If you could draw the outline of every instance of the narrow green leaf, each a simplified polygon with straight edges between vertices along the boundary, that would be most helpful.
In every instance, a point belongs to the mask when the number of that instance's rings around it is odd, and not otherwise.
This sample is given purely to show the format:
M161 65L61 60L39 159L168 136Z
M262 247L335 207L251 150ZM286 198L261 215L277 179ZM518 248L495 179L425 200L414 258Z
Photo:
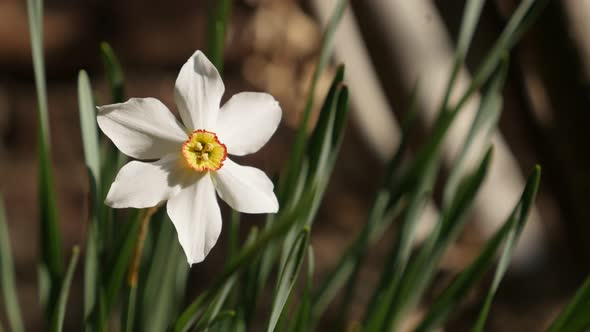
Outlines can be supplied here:
M107 274L106 283L106 296L105 300L107 312L110 312L113 305L123 284L125 278L125 274L128 268L135 249L141 219L147 211L143 210L130 219L126 224L121 236L120 245L116 250L117 254L107 266L111 267Z
M476 142L481 143L476 146L486 146L490 140L493 133L495 132L502 108L502 90L508 69L508 62L506 59L501 65L484 90L478 111L464 142L460 152L452 168L446 183L443 195L443 206L449 205L455 195L461 179L466 171L466 157L471 154L475 158L480 158L476 151L474 156L473 147Z
M144 248L144 267L141 271L143 277L139 280L142 293L138 304L139 310L136 319L138 330L145 331L164 331L171 323L178 313L180 303L184 300L184 283L178 286L179 279L185 280L189 266L178 242L176 232L173 225L169 220L164 209L160 209L150 220L150 232L154 239L152 249ZM176 287L180 287L183 291L179 294ZM177 295L182 295L178 299Z
M207 49L209 58L221 75L223 72L223 58L226 30L231 14L232 0L221 0L216 2L208 19L208 26Z
M433 230L418 254L409 265L403 276L394 298L388 305L389 309L388 319L390 328L394 328L408 311L412 310L424 292L428 284L433 277L440 259L448 247L454 240L462 228L466 220L466 216L486 176L492 157L492 148L489 148L478 168L471 174L466 176L448 209L444 210L441 215L441 219Z
M590 277L587 277L570 302L569 302L555 319L547 331L548 332L555 332L568 331L577 332L586 331L590 326L590 317L588 313L590 310Z
M276 222L269 228L264 230L256 239L252 244L248 245L234 257L230 261L220 276L216 278L214 284L192 302L180 316L176 322L173 330L176 332L185 331L194 323L197 314L201 308L203 303L208 303L215 294L234 273L244 267L249 266L258 255L266 249L269 244L285 235L297 220L297 211L301 209L304 210L310 208L315 194L315 190L308 190L298 202L298 206L292 210L288 210L278 215Z
M464 94L453 109L460 109L479 88L482 84L488 80L504 57L520 38L526 29L537 17L541 10L546 4L548 0L523 0L514 12L500 36L481 64L478 68L469 86Z
M239 242L240 217L240 213L237 210L232 210L230 221L229 232L228 230L229 235L228 246L228 257L233 257L238 248Z
M57 300L63 269L63 258L61 252L61 238L58 224L56 204L56 196L51 165L50 135L44 59L42 42L43 30L43 4L41 0L27 0L28 17L30 31L33 62L38 101L38 116L39 124L37 136L38 144L39 171L40 237L40 247L42 259L40 269L40 283L49 286L40 290L47 290L40 295L43 306L47 313Z
M100 178L100 150L99 148L95 106L92 95L92 91L89 79L87 74L84 70L80 70L78 78L78 95L80 119L85 160L86 164L89 169L91 174L94 178L95 183L101 183Z
M487 317L493 298L508 267L512 253L516 245L521 232L525 224L537 193L541 174L541 168L537 166L527 182L520 200L510 216L510 221L513 225L507 236L494 278L485 300L484 304L480 313L476 324L473 329L474 332L482 332L484 328Z
M331 18L324 32L322 44L318 64L314 73L310 89L310 92L296 136L293 150L285 173L284 182L280 186L279 199L284 202L285 195L291 191L297 179L298 170L304 158L304 154L307 140L307 129L312 109L314 103L317 84L320 77L329 61L334 42L334 36L339 23L342 17L347 4L347 0L339 0L335 3Z
M237 316L236 315L235 311L231 310L227 310L220 312L213 317L212 318L207 325L204 325L195 329L196 332L205 331L210 328L214 327L219 323L223 322L223 321L228 319L232 319Z
M465 5L462 18L460 31L457 46L455 53L453 66L446 90L441 110L446 110L458 73L463 65L479 20L484 2L483 0L469 0Z
M237 279L235 275L230 277L221 289L208 308L203 315L196 327L197 330L202 330L207 328L205 327L211 326L216 318L220 313L221 309L225 302Z
M55 310L53 315L51 327L50 331L57 332L62 331L65 314L69 292L74 273L78 262L79 254L79 247L75 246L72 252L72 256L62 283L61 288L56 306L53 310Z
M14 280L15 273L10 244L10 238L7 224L4 204L2 196L0 194L0 293L3 294L3 299L9 324L12 331L17 332L23 331L24 329L17 293L16 285Z
M96 223L91 223L88 230L84 266L84 317L86 322L89 322L91 316L96 307L96 300L100 297L98 293L100 289L99 276L100 276L98 252L98 240L97 227Z
M392 247L379 283L372 296L365 319L365 325L369 331L386 330L391 330L385 326L395 324L391 316L388 312L397 292L400 281L409 259L412 244L418 220L423 210L424 205L428 198L433 186L435 177L438 167L438 158L432 158L428 163L422 177L418 181L408 198L408 209L405 216L398 235Z
M510 231L517 226L510 217L486 244L478 256L464 271L460 273L450 285L440 294L430 307L430 309L421 323L417 328L415 332L423 332L436 330L436 328L446 320L451 312L456 309L461 300L463 300L476 282L481 279L494 263L498 249L505 240Z
M124 102L124 98L125 94L124 89L124 76L121 67L120 63L113 50L111 46L106 42L102 42L100 45L100 50L101 56L106 72L107 77L111 91L112 103L120 103Z
M129 332L133 332L135 325L136 310L137 304L137 291L138 293L137 287L129 287L128 292L128 297L126 306L127 308L124 319L124 331Z
M89 175L91 191L91 207L90 212L91 224L88 231L85 256L84 279L84 305L85 319L88 321L96 305L96 301L100 287L99 280L101 273L99 269L99 236L98 232L99 212L101 204L100 200L101 194L99 193L101 180L101 174L100 151L96 121L96 114L94 102L92 96L92 91L87 73L81 69L78 78L78 98L81 129L85 160Z
M267 330L269 332L274 331L281 314L297 278L305 257L309 240L309 235L310 229L306 227L303 230L295 241L290 254L280 275L277 285L273 301L271 313Z
M291 324L290 332L305 332L311 330L312 300L313 279L315 262L313 249L311 245L308 246L307 263L307 274L305 287L294 319L294 323Z
M369 246L375 243L385 230L403 209L400 199L392 203L392 188L391 184L400 170L401 163L407 149L409 133L415 121L417 112L417 95L418 89L416 85L410 97L408 113L402 125L401 141L395 154L387 167L386 175L381 188L378 192L369 213L368 220L359 235L349 247L334 268L328 275L315 293L313 299L313 322L318 319L343 286L347 284L346 298L350 298L355 288L360 265Z

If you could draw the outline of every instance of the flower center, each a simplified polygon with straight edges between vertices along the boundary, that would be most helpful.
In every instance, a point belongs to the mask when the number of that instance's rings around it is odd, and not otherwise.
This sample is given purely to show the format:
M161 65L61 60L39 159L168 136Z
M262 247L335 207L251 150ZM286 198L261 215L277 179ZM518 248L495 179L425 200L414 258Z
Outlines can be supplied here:
M216 134L205 130L197 130L192 132L187 140L182 144L182 153L189 167L199 172L208 171L214 171L219 169L223 166L223 162L226 158L227 154L226 146L220 142Z

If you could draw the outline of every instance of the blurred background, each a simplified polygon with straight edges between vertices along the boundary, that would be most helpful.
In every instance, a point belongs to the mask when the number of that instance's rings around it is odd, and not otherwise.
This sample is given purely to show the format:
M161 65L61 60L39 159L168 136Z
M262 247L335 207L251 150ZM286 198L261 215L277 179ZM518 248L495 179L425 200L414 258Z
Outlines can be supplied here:
M543 167L543 177L536 207L519 246L515 260L496 297L489 321L489 331L538 331L547 325L590 271L590 213L589 132L587 128L590 117L590 0L551 1L511 53L499 133L494 136L495 154L490 176L474 207L472 222L444 259L438 276L423 305L472 259L484 241L508 215L521 192L525 178L537 163ZM405 117L411 92L418 82L419 127L412 140L412 147L421 144L434 118L452 63L453 50L465 1L393 0L351 1L336 37L333 65L320 80L316 109L320 107L338 62L346 63L352 110L344 145L312 234L318 279L332 265L361 228L388 158L392 156L399 139L399 124ZM125 73L127 97L156 97L173 109L173 86L180 67L195 50L205 48L206 18L213 1L166 0L88 1L46 0L45 5L44 32L53 156L64 245L82 244L87 225L88 187L80 136L76 82L78 70L86 69L96 90L96 104L111 103L99 54L99 43L106 40L118 55ZM277 97L284 111L282 126L261 153L241 159L242 163L254 165L276 175L288 156L318 56L322 29L332 8L332 0L235 0L226 42L224 77L227 98L239 91L266 91ZM5 199L21 300L27 326L33 331L41 329L41 311L37 298L37 230L36 102L25 1L1 0L0 7L0 189ZM478 65L500 33L519 0L487 0L475 37L460 78L460 86L468 86L471 71ZM207 285L207 277L222 269L227 234L223 235L205 263L192 267L190 289L194 294ZM478 95L473 97L445 142L444 162L452 161L476 111ZM452 318L448 331L466 331L478 312L481 296L490 283L491 274ZM375 285L393 233L392 229L369 255L361 274L362 285ZM81 306L69 305L65 329L78 331L81 321ZM424 233L438 215L436 198L423 216ZM352 313L360 318L371 288L357 294L358 309ZM70 302L81 303L81 281L77 277ZM248 223L259 224L263 218L248 217L242 228L245 233ZM330 314L319 329L330 331Z

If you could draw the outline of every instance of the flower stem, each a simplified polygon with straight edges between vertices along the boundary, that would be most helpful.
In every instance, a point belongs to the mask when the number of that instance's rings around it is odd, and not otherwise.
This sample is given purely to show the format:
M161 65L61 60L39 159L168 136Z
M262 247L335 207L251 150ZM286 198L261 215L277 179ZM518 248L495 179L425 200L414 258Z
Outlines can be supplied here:
M158 207L151 207L151 208L144 210L144 214L141 220L138 238L137 237L137 242L134 255L129 268L128 280L128 284L130 288L134 288L137 286L139 265L140 264L141 256L146 236L147 235L148 223L152 216L157 211Z

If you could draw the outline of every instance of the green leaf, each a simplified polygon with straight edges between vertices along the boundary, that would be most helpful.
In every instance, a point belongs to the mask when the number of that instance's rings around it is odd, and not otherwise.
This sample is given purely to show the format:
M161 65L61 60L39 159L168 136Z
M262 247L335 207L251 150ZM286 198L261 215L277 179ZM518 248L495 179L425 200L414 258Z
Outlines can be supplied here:
M133 216L125 225L125 228L119 241L120 245L115 251L117 254L107 266L111 267L107 273L106 284L105 305L108 313L116 300L123 283L124 279L135 249L141 220L147 212L147 210L143 210Z
M483 0L469 0L465 5L461 23L461 25L453 66L446 90L445 95L441 109L446 110L458 73L463 65L479 20L484 2Z
M0 194L0 293L3 294L3 299L10 328L14 332L19 332L24 330L24 328L17 294L17 290L14 279L15 279L14 264L12 258L10 243L10 238L7 224L4 204L2 196Z
M441 218L416 257L412 260L404 274L393 300L389 305L389 326L395 326L406 313L414 307L424 292L426 287L433 277L440 259L448 247L454 240L465 223L467 214L486 176L492 156L492 147L487 152L477 169L471 174L466 176L459 188L453 201L448 208L442 212Z
M473 151L473 147L476 142L479 143L478 147L487 145L496 129L502 108L502 90L508 69L508 61L504 60L501 65L484 90L478 111L464 142L460 152L452 168L446 183L443 195L443 206L448 206L455 195L461 180L466 170L466 160L468 155L478 159L480 158L479 151Z
M208 26L207 49L209 58L221 75L223 72L223 58L226 30L231 13L232 1L230 0L221 0L215 2L215 4L208 19Z
M124 102L124 98L125 94L124 89L124 77L119 60L117 58L111 46L106 42L102 42L100 45L100 50L101 56L106 72L107 77L111 91L112 103L120 103Z
M220 312L213 317L212 318L207 325L204 325L195 329L196 332L205 331L228 319L232 319L237 316L236 315L235 311L231 310L228 310Z
M394 156L387 167L386 176L370 210L367 222L358 236L325 279L313 297L313 322L318 319L343 286L347 284L345 299L351 297L354 290L360 265L365 254L369 247L377 241L386 229L402 210L401 200L392 203L392 188L391 184L399 171L402 160L407 148L409 133L416 117L417 103L417 86L413 90L410 100L408 114L402 126L401 142Z
M179 306L184 298L184 283L178 281L185 280L189 270L189 266L179 244L174 226L167 216L163 208L149 222L155 227L151 227L152 233L155 237L155 243L152 251L144 250L144 257L147 256L146 269L142 270L144 275L139 315L136 319L142 331L165 331L178 313ZM177 292L177 287L180 287L181 292Z
M312 316L312 296L314 268L314 254L312 246L308 245L307 264L307 275L305 287L293 323L289 331L294 332L305 332L311 330Z
M75 269L76 268L79 256L79 247L75 246L72 252L72 256L65 275L63 281L56 306L53 310L55 310L52 319L51 327L50 331L57 332L62 331L65 314L69 292Z
M282 204L285 200L286 196L293 188L294 184L297 180L298 171L304 158L305 149L307 141L307 130L312 109L314 102L317 84L330 58L333 46L336 29L342 17L348 1L344 0L338 0L334 6L331 18L324 32L318 64L314 73L310 88L310 92L296 136L293 150L285 172L285 176L280 184L279 199Z
M92 96L92 91L89 79L87 74L84 70L80 70L78 78L78 95L80 119L85 161L88 168L96 184L101 183L100 178L100 150L98 140L98 136L95 105Z
M85 318L87 322L96 306L96 301L99 296L100 285L99 280L99 276L101 276L99 260L99 235L98 231L99 211L102 205L100 201L101 196L100 192L101 174L100 149L98 139L98 134L96 122L96 114L94 102L92 96L92 91L87 73L81 69L78 78L78 98L81 129L85 160L89 175L91 191L91 207L90 211L91 219L91 224L88 231L85 256L84 279L84 306Z
M138 291L137 287L129 287L128 292L128 297L126 306L127 310L126 309L124 320L124 331L129 332L134 332L134 327L136 314L137 300L137 295Z
M453 282L438 296L431 306L429 311L419 326L417 327L416 332L434 331L440 324L446 320L448 316L466 296L476 282L481 279L492 266L495 260L497 251L501 244L506 240L507 236L517 228L519 224L513 222L513 218L509 218L487 243L473 263L457 276Z
M464 94L453 109L460 109L479 88L494 72L504 57L520 38L526 29L536 18L548 1L546 0L523 0L514 12L500 36L481 64L478 68L469 86Z
M534 202L540 181L541 171L540 167L537 166L528 180L520 200L509 218L509 222L513 225L507 235L501 256L494 277L492 284L489 290L476 324L473 329L474 332L482 332L484 328L487 317L493 298L508 267L512 253L516 246L518 239L527 220L531 208Z
M49 287L40 289L45 292L41 294L42 305L47 312L54 304L57 298L63 270L63 258L61 254L61 238L57 219L56 196L51 165L50 148L50 136L45 75L44 60L42 42L43 28L42 24L43 12L43 5L41 0L27 0L27 4L33 62L38 101L38 108L39 124L37 136L38 142L39 174L40 233L41 251L40 283Z
M267 331L274 331L289 296L299 274L299 272L305 258L308 246L310 229L308 228L304 228L295 241L290 253L282 270L278 281L273 301L271 313Z
M225 302L237 279L235 275L230 277L224 285L220 290L217 295L203 315L196 327L197 330L203 330L212 325L214 321L219 314Z
M390 330L386 326L395 324L392 315L387 313L390 309L390 305L393 301L403 274L408 262L418 220L421 215L424 206L432 189L440 161L439 154L437 151L432 151L425 160L418 160L423 163L415 168L422 168L421 176L417 178L412 189L408 196L408 207L400 230L392 247L388 258L385 263L386 268L382 274L380 281L372 296L365 319L365 325L369 331L376 330Z
M588 276L573 298L555 319L547 331L548 332L555 332L568 331L577 332L586 331L590 326L590 317L588 313L590 309L590 276Z

